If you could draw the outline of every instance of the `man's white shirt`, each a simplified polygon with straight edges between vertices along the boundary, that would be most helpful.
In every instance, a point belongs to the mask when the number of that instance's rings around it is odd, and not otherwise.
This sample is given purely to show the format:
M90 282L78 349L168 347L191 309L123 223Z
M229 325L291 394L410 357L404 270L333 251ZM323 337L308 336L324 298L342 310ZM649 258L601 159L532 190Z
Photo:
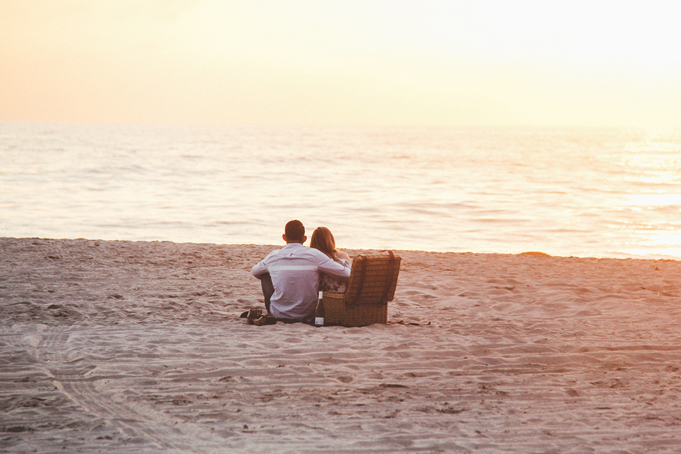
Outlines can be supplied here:
M348 261L343 264L336 262L317 249L306 247L299 243L288 243L284 248L270 253L267 257L252 268L252 274L257 277L269 272L275 290L270 300L270 312L277 318L296 320L305 320L313 317L318 295L319 272L342 278L349 278L351 269Z

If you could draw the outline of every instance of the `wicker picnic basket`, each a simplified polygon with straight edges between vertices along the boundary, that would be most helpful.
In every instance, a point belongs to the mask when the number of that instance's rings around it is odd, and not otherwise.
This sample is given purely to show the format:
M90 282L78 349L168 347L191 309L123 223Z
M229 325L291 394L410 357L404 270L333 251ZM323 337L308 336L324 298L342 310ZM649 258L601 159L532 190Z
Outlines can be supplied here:
M333 324L347 326L362 326L377 323L387 324L387 310L388 302L393 300L401 263L401 258L390 251L379 255L359 255L354 260L346 293L323 292L323 301L325 312L325 324Z

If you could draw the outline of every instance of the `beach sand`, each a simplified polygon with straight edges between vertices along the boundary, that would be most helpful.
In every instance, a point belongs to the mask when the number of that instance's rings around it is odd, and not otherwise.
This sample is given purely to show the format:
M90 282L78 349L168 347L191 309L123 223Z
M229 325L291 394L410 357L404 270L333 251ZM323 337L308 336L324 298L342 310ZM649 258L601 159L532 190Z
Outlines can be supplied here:
M395 299L388 307L389 324L355 328L279 324L259 327L248 325L239 313L261 303L259 282L250 275L250 268L276 246L2 238L0 248L0 452L252 452L329 453L470 452L493 453L626 453L681 452L681 261L665 261L551 257L538 254L516 255L399 251L403 260Z

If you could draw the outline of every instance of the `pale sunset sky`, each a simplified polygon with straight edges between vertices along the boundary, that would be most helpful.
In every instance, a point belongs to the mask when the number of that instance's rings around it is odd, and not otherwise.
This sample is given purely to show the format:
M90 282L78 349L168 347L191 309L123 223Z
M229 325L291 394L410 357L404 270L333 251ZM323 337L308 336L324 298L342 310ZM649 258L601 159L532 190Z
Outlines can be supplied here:
M0 121L59 121L148 123L483 126L610 126L681 127L681 1L579 1L499 1L410 1L122 0L0 0Z

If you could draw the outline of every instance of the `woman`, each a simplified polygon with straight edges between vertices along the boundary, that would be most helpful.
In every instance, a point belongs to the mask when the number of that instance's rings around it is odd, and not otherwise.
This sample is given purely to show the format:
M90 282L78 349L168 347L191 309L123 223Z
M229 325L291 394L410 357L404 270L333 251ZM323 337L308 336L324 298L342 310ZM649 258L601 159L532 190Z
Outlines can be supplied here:
M346 252L337 251L334 238L330 230L325 227L318 227L313 233L311 238L310 247L314 248L319 250L335 261L345 265L350 265L350 258ZM319 287L319 291L325 291L343 293L347 290L347 282L335 277L320 273Z

